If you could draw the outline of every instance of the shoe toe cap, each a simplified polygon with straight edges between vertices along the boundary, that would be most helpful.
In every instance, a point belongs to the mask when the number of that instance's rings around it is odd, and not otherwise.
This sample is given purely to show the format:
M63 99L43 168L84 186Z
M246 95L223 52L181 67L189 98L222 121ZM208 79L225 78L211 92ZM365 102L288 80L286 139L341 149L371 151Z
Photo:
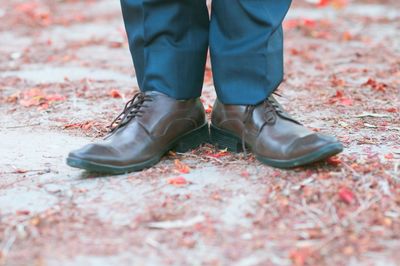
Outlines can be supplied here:
M72 158L96 162L97 161L101 162L107 159L108 158L116 157L118 156L118 152L110 147L104 145L98 144L88 144L83 147L79 149L70 152L68 155L69 158Z
M328 148L337 150L339 152L343 150L342 144L334 137L321 134L315 133L303 137L296 140L290 145L289 154L295 157L300 156L314 152L320 150L324 148Z

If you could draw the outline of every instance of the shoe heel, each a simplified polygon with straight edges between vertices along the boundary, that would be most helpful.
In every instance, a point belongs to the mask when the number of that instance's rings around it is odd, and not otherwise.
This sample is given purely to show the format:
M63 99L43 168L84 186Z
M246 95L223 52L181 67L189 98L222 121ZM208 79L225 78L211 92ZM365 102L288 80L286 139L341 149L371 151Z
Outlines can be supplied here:
M230 133L217 128L211 124L210 129L210 135L211 143L213 144L220 149L226 149L232 152L237 152L235 153L243 152L242 143L242 141L237 137L231 134Z
M201 144L208 143L209 141L209 131L208 124L205 124L205 125L193 131L182 137L176 145L175 147L175 151L181 153L182 153L198 148Z

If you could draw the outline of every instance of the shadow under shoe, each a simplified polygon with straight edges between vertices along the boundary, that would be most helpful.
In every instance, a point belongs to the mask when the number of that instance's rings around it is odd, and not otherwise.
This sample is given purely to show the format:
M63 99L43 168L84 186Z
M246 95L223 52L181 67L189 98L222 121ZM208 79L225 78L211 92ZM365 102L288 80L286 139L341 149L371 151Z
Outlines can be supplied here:
M67 158L67 164L72 167L84 169L93 172L116 174L142 170L157 164L168 151L173 150L184 152L196 148L209 140L209 131L203 106L199 99L176 100L156 91L150 91L143 93L138 93L127 103L122 113L112 122L110 134L102 141L98 143L89 144L80 149L70 152Z

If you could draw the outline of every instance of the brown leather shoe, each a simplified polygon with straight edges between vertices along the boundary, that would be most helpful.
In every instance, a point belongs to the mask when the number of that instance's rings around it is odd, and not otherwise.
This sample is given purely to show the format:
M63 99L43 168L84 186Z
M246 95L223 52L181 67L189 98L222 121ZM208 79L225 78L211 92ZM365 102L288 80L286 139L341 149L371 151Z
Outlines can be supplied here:
M183 152L195 148L209 140L208 124L206 120L204 108L199 99L177 100L155 91L136 94L126 105L124 110L114 121L111 126L111 133L101 142L87 145L80 149L72 152L68 155L67 164L74 167L102 173L122 173L141 170L154 165L159 162L164 154L173 149L179 152Z
M342 151L344 146L334 138L317 133L306 128L287 114L272 96L257 105L225 105L217 100L213 109L211 127L210 126L211 141L221 148L227 148L232 151L237 152L243 151L246 147L250 148L258 160L270 166L281 168L290 168L308 164L325 159Z

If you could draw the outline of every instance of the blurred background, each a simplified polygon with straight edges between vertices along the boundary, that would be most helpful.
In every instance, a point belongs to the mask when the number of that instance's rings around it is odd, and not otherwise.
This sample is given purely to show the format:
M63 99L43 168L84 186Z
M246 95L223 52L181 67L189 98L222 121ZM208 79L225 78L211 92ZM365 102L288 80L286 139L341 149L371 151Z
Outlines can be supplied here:
M310 167L288 171L273 169L259 164L253 157L216 150L209 145L187 154L170 153L159 165L146 171L113 177L100 177L69 168L63 163L69 151L104 135L111 120L138 89L132 64L118 0L32 0L28 1L0 0L0 265L233 265L237 266L272 265L399 265L400 233L400 6L399 0L295 0L285 22L285 80L279 89L283 105L297 118L312 129L337 136L347 147L342 155ZM211 65L207 64L202 101L210 114L215 97ZM177 177L185 179L185 185L177 187L170 180Z

